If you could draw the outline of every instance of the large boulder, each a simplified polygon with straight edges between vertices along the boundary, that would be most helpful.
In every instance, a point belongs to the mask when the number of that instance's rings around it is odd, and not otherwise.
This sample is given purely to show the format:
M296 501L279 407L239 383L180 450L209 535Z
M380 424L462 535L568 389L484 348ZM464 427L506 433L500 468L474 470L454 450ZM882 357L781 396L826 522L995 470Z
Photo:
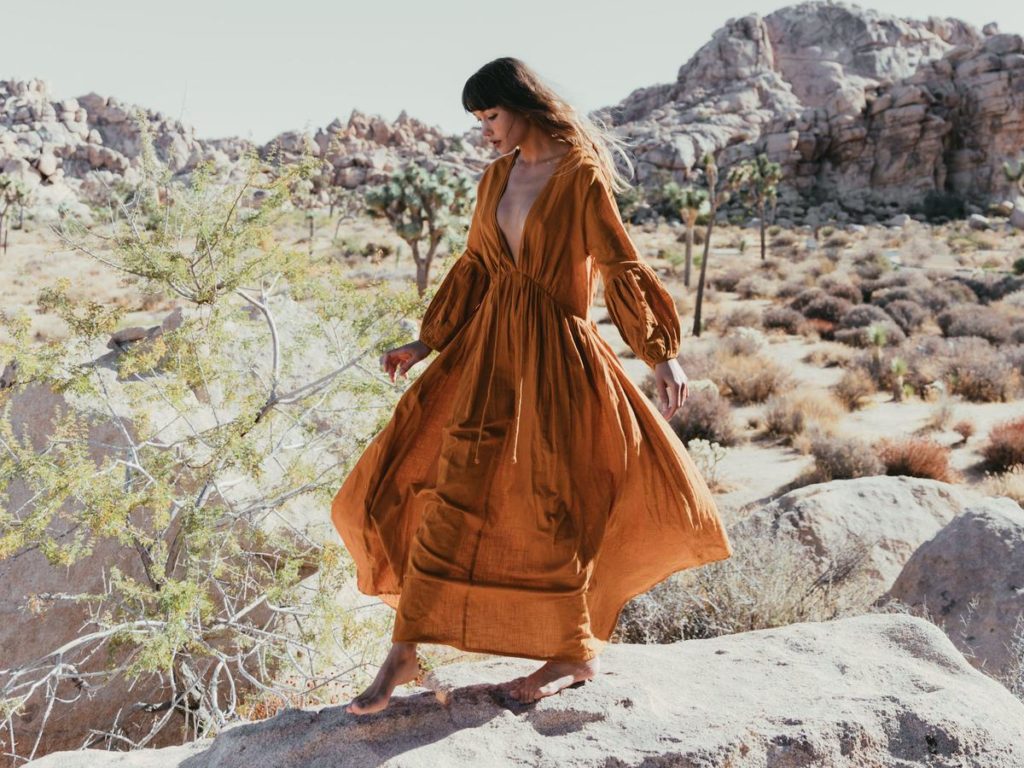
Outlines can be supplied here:
M954 643L973 663L998 677L1008 677L1019 672L1024 664L1024 510L1011 498L997 498L969 507L915 551L882 601L896 599L914 609L927 610L932 620L944 627Z
M730 531L735 538L754 536L788 536L804 544L812 558L824 566L861 548L866 549L865 576L874 582L875 596L880 595L891 586L914 551L969 505L987 498L980 493L967 488L928 479L903 476L870 476L808 485L789 492L753 510ZM739 512L744 514L751 504Z
M529 706L516 705L488 685L532 670L536 662L502 659L442 667L427 681L433 690L396 698L380 715L352 716L340 705L317 711L289 710L267 721L229 728L212 741L134 754L64 752L34 762L38 768L148 767L224 768L333 766L471 767L484 766L730 766L734 768L788 768L794 766L902 768L1018 768L1024 764L1024 706L1000 685L973 668L934 624L906 615L871 614L828 622L808 623L660 646L611 645L603 655L604 669L594 681Z

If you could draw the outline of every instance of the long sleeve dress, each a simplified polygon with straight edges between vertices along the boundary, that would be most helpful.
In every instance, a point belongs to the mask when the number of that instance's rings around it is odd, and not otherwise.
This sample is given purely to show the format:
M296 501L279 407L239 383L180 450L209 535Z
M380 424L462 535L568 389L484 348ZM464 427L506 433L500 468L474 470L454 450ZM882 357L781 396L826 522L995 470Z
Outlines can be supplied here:
M609 315L629 347L651 367L678 354L682 330L674 302L651 267L641 259L621 221L617 205L595 162L575 147L564 156L527 213L517 260L510 254L498 227L497 208L518 150L495 159L483 172L465 250L442 280L425 313L418 338L439 353L400 398L390 422L371 441L333 499L332 520L356 564L358 588L396 608L394 641L438 643L466 650L546 660L581 661L594 657L611 635L624 604L674 572L727 558L733 554L712 495L682 442L629 377L589 315L600 275Z

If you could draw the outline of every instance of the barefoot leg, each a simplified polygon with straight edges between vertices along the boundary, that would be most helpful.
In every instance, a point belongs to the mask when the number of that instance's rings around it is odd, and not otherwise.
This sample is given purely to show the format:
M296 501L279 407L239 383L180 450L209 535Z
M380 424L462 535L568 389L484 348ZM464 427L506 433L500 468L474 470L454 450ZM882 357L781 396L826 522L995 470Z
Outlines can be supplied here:
M585 662L563 662L549 661L529 676L517 678L504 684L502 688L513 698L523 703L529 703L544 697L552 695L569 686L593 678L599 670L599 662L597 657Z
M367 714L385 709L396 686L413 680L420 674L415 643L393 643L391 650L370 686L346 706L346 711L355 714Z

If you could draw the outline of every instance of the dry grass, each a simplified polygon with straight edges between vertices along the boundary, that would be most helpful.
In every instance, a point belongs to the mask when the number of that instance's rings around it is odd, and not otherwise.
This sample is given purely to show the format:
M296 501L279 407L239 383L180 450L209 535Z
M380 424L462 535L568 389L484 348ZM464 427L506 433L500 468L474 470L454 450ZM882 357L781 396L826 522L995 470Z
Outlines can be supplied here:
M958 482L961 478L949 465L949 449L941 445L931 438L921 437L911 437L899 439L885 439L878 441L875 447L879 458L884 465L886 474L926 478L949 483Z
M815 462L813 470L802 478L807 482L822 482L838 479L849 479L860 477L885 474L885 468L870 444L860 438L811 432L809 436L809 452L814 456Z
M1024 417L998 423L990 430L985 444L982 449L982 453L987 470L995 472L1006 472L1016 465L1024 464Z
M994 496L1004 496L1012 499L1024 508L1024 464L1016 464L1005 472L997 473L987 472L981 487L984 493Z
M669 424L684 444L694 439L704 439L725 446L734 446L738 441L738 431L730 404L726 399L722 398L714 386L707 387L692 387L682 406L671 419ZM641 388L652 401L653 377L648 377Z
M668 643L686 639L706 638L809 621L822 621L869 612L877 591L865 574L869 545L855 539L846 549L830 553L829 562L824 565L812 558L809 549L791 537L735 536L732 541L734 552L731 558L675 574L628 604L621 614L613 640L621 642L644 643Z
M837 399L850 411L858 410L866 405L877 389L874 379L867 371L858 367L845 370L840 380L833 387L833 391Z
M803 387L798 389L774 395L766 402L764 412L764 427L767 434L782 438L789 443L812 427L816 427L822 432L832 432L844 412L843 406L829 393Z
M728 397L736 404L762 403L791 382L791 375L773 360L759 355L738 355L720 354L718 358L714 379L719 384L722 394Z

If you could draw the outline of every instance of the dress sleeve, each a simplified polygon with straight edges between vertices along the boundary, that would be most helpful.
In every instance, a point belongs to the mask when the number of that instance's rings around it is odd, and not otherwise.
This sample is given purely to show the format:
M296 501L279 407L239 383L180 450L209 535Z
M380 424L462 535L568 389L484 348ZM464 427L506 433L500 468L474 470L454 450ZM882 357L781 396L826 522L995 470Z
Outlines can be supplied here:
M439 351L444 349L451 340L469 320L481 304L490 284L490 278L481 256L481 242L479 228L479 192L485 183L482 176L478 189L478 195L467 238L466 248L446 274L431 300L422 318L418 339L432 349Z
M606 307L621 336L637 356L653 368L658 363L678 357L681 340L681 323L672 297L651 267L643 261L623 225L617 204L609 188L596 169L591 169L584 196L584 239L587 253L594 258L602 277Z

